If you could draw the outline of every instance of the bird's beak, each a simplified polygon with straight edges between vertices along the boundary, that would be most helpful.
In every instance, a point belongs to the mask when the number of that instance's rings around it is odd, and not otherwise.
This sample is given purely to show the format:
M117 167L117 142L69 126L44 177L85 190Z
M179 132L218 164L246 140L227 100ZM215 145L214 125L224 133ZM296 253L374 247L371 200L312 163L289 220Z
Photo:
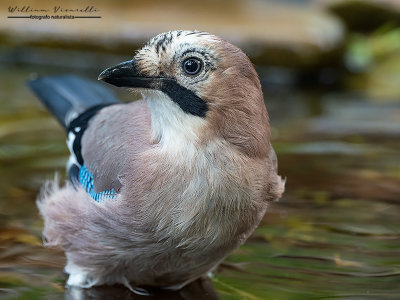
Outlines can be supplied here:
M109 68L100 73L97 80L102 80L110 84L120 87L124 87L151 88L151 85L155 78L145 76L140 72L136 63L134 59L129 61L124 62L117 65Z

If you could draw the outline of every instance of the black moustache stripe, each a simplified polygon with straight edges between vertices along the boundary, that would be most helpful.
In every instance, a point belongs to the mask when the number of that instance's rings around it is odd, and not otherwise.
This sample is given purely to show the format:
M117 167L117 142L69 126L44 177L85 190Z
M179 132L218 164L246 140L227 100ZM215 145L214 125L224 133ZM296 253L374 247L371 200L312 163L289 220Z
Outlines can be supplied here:
M181 109L185 112L196 116L204 118L208 110L208 106L206 102L192 91L184 87L174 80L167 78L161 79L162 83L160 90L167 94L174 102L178 104Z
M159 90L168 95L184 112L200 117L204 118L208 110L208 106L206 102L192 91L179 84L175 79L162 77L126 77L123 76L119 77L110 77L103 79L107 82L116 86L123 87L131 87L133 88L138 87Z

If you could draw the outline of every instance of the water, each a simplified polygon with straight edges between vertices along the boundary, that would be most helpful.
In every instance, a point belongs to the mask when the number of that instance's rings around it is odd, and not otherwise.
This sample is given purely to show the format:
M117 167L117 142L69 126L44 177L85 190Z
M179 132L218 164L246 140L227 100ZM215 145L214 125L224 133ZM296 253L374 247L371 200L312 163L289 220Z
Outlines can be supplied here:
M260 226L246 243L238 249L219 267L211 281L198 282L180 292L153 291L153 296L142 299L216 299L215 292L222 299L400 299L400 161L399 157L400 135L400 103L366 100L362 96L336 92L299 91L293 88L265 90L266 101L271 117L273 141L279 160L279 173L287 179L287 190L279 202L272 204ZM101 287L89 290L65 289L64 254L56 249L46 249L41 246L41 233L42 223L35 205L35 199L44 180L53 177L56 171L64 177L64 166L68 155L63 131L26 88L25 82L33 72L44 74L69 72L95 78L101 69L92 65L111 65L125 59L110 57L106 63L102 58L85 68L68 67L66 62L57 65L38 63L28 57L23 65L9 65L0 70L0 299L61 299L65 294L66 299L141 299L122 287ZM130 94L119 91L122 98L129 99Z

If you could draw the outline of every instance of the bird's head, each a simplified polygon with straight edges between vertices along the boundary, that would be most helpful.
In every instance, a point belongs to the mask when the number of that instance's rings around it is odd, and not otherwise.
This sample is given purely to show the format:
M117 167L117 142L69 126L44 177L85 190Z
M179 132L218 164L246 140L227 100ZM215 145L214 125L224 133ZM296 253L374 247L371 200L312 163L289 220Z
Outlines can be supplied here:
M187 132L191 128L197 141L203 141L215 137L222 137L249 154L261 154L269 142L269 125L258 75L249 59L239 48L216 36L201 31L171 31L152 38L131 60L105 70L99 75L99 79L119 87L138 88L145 89L144 96L148 102L152 115L152 122L154 126L168 126L172 124ZM162 132L158 131L157 135L161 138Z

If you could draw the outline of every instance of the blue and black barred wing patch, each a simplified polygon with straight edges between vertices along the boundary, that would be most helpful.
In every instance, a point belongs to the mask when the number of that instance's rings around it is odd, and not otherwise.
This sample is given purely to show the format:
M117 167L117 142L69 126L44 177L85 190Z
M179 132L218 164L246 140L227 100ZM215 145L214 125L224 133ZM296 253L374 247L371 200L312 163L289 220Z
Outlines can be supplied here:
M70 123L67 129L68 134L67 143L69 149L71 153L68 163L67 168L70 180L75 185L82 185L85 190L89 193L92 198L98 202L107 199L111 199L115 198L117 194L114 189L111 189L96 193L94 190L94 181L93 176L86 168L84 164L84 158L82 157L81 148L82 138L84 133L88 126L90 120L103 108L111 104L100 104L92 107L80 115Z
M96 193L94 189L94 182L93 175L86 169L85 165L82 165L79 171L79 182L82 186L89 194L95 201L100 202L104 200L112 199L116 199L117 194L113 188L100 192Z

